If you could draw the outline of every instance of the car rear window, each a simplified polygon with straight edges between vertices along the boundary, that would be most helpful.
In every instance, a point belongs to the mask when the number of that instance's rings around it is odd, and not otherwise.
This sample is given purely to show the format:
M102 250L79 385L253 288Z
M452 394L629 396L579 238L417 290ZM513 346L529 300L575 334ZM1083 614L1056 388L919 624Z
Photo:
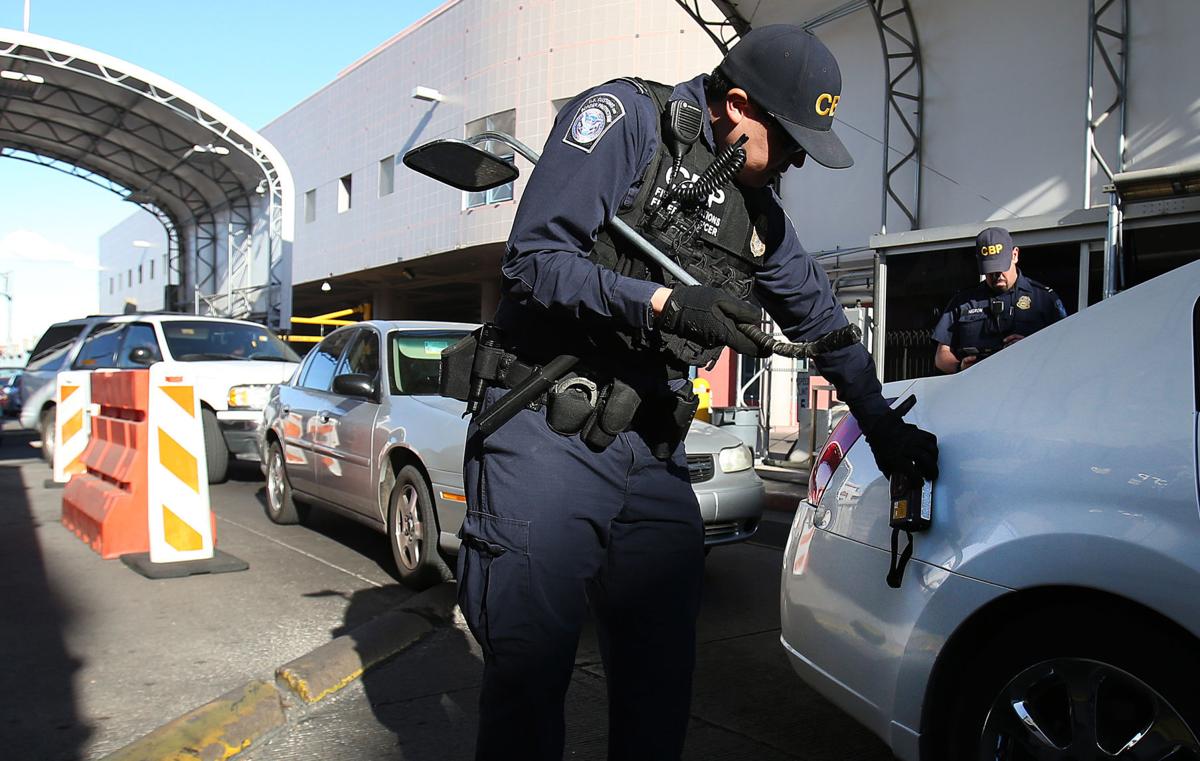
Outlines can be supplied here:
M268 329L260 326L238 323L214 321L164 321L161 325L170 354L177 361L248 360L299 362L299 358L294 351Z
M31 352L27 365L28 370L39 369L46 365L55 361L60 361L70 348L74 341L84 331L84 323L71 325L55 325L48 328Z
M413 331L409 332L395 332L389 335L391 370L391 390L392 394L417 395L435 395L439 392L440 358L443 351L456 343L466 335L466 331Z

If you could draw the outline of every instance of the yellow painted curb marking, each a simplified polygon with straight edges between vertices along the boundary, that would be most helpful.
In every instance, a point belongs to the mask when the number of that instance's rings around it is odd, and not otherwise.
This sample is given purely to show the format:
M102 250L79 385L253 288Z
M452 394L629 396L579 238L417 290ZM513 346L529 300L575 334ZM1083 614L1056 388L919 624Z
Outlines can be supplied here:
M165 394L171 398L190 416L195 417L195 411L194 388L191 386L160 386L160 388Z
M195 492L199 494L199 487L197 471L197 459L161 428L157 430L159 435L159 457L161 464L188 486Z
M167 507L163 504L163 524L165 541L173 548L178 551L193 551L203 549L203 538L199 533Z

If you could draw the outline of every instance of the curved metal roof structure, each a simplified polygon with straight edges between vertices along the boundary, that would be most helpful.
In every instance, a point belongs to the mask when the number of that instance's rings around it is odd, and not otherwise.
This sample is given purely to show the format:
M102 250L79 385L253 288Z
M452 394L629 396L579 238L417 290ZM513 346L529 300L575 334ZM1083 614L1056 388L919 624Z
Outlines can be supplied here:
M290 246L292 241L294 190L290 173L280 153L265 139L211 103L175 83L128 62L65 42L15 30L0 29L0 157L32 162L78 176L118 194L156 215L167 230L171 269L168 282L175 287L170 308L257 319L275 327L286 326L290 318Z

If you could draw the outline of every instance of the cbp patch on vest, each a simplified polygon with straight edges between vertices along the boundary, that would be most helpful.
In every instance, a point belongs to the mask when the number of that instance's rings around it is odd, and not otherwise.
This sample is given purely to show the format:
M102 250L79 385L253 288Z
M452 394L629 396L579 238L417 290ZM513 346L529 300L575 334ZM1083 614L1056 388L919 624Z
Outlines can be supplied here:
M617 97L606 93L597 93L586 98L580 106L567 133L562 141L590 154L595 146L608 130L625 115L624 106Z

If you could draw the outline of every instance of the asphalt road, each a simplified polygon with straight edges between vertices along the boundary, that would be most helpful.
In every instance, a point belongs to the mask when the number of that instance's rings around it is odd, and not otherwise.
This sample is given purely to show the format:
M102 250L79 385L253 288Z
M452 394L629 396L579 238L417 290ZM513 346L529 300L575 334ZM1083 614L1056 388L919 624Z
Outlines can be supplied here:
M251 563L248 572L157 581L143 579L115 560L104 561L59 524L61 492L42 485L49 472L25 436L13 433L10 421L0 449L0 553L0 644L8 659L0 674L0 740L10 758L98 759L181 714L251 679L271 679L275 668L411 597L396 581L385 537L351 521L316 510L305 526L280 527L268 522L262 508L262 484L255 465L236 468L230 481L211 490L220 548ZM880 741L806 687L791 670L778 640L778 572L790 514L770 512L755 542L715 549L708 559L687 759L886 761L891 757ZM477 646L464 630L448 626L320 704L278 734L238 755L238 759L391 759L451 761L471 758L481 665ZM568 700L568 759L605 759L606 717L604 679L593 632L588 630L581 644Z

